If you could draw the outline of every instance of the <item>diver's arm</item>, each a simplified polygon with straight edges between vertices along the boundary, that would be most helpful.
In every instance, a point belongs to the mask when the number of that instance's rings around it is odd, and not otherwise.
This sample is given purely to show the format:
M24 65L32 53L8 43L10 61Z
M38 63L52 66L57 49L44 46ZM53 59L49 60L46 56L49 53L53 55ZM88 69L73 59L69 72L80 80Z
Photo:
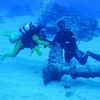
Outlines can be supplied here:
M74 35L72 31L71 33L70 36L71 34L70 39L70 43L72 47L72 48L77 49L79 47L77 47L75 35Z
M40 45L47 46L49 46L49 42L48 42L41 40L40 39L37 35L34 35L32 39Z

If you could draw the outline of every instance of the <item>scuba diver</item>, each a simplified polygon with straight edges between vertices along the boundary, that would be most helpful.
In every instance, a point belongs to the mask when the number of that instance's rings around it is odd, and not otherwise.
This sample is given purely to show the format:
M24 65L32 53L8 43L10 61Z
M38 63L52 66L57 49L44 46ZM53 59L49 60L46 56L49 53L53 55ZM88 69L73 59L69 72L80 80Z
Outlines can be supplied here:
M66 28L65 23L66 22L62 20L58 22L57 25L58 30L55 37L53 41L53 45L56 45L57 43L60 44L61 48L64 49L64 53L65 59L66 62L70 62L73 57L74 57L78 60L80 64L86 64L88 56L88 54L86 54L83 52L79 50L78 49L76 42L76 39L72 31L68 28Z
M45 41L41 39L40 38L39 33L36 32L38 32L38 28L35 27L32 23L32 22L29 24L27 24L23 25L23 27L19 29L19 31L20 33L16 35L9 38L9 40L13 43L15 43L14 47L12 52L6 53L2 55L2 59L6 58L7 57L13 57L17 56L17 55L22 49L26 48L30 48L31 49L31 53L35 52L34 51L38 54L37 55L41 56L42 54L42 52L40 50L39 45L48 46L49 46L49 42Z

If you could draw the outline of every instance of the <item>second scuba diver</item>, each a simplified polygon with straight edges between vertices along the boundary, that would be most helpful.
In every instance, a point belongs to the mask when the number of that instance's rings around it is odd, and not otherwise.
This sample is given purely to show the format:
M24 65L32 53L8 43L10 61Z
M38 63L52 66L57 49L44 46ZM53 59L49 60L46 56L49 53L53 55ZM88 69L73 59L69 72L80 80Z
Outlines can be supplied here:
M32 22L29 24L27 24L23 25L23 27L19 29L20 34L19 35L15 37L11 37L10 40L12 43L15 43L14 47L12 51L4 54L2 55L2 59L9 57L15 57L22 49L26 48L30 48L32 50L31 53L35 52L34 51L38 54L37 55L41 56L42 54L42 52L40 50L39 45L48 46L49 46L49 42L45 41L42 39L40 39L40 36L38 32L42 29L42 27L40 28L36 28L32 23Z
M56 43L60 44L62 49L64 49L64 53L65 59L66 62L70 62L73 57L75 57L81 64L85 64L87 60L88 56L88 55L79 50L78 49L76 42L76 39L72 31L68 28L66 28L65 23L66 25L65 21L62 20L58 22L57 25L58 30L55 37L53 41L53 44L56 45ZM79 54L80 52L81 56Z
M55 37L53 41L53 45L57 45L55 44L57 43L61 45L62 49L64 49L65 59L66 62L70 62L73 57L74 57L78 60L80 64L86 64L88 56L90 56L94 59L100 61L100 55L96 54L92 53L94 52L86 51L86 53L83 52L79 50L77 44L76 45L76 40L75 36L72 31L68 28L66 28L66 24L64 20L60 20L57 24L58 30Z

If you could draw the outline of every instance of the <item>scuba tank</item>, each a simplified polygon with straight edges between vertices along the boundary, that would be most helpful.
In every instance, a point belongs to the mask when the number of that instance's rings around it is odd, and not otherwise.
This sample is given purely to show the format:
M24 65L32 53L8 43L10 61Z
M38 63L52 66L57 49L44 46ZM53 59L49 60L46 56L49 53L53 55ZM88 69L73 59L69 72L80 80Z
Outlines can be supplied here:
M19 40L20 40L23 35L28 31L31 30L35 30L36 28L32 23L31 21L29 24L26 24L24 25L20 28L18 33L16 33L10 37L9 36L9 41L12 43L14 43Z

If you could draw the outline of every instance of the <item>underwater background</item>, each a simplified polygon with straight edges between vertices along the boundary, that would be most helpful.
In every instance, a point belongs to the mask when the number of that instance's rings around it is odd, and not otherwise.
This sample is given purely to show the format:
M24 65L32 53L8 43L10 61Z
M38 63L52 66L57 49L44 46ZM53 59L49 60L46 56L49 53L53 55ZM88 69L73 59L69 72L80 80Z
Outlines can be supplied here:
M95 53L100 54L100 0L3 0L1 1L0 2L0 56L4 53L12 50L14 45L9 40L7 33L9 31L13 34L17 33L20 27L26 23L32 22L36 25L40 23L45 24L48 26L47 30L47 34L48 38L52 40L55 34L56 30L55 26L58 20L63 18L75 34L76 37L79 42L78 47L83 51L89 51L89 50ZM42 56L40 57L35 53L34 52L32 56L29 49L25 49L20 52L16 57L12 58L8 58L2 61L1 57L0 60L0 100L100 100L100 78L82 78L82 77L75 80L73 80L70 76L66 75L62 76L61 82L56 82L54 81L45 86L43 83L42 73L42 69L47 65L50 48L45 48L41 46ZM97 61L89 57L88 61L86 65L81 65L74 59L72 59L72 65L75 66L88 67L92 67L96 68L100 73L100 62Z

